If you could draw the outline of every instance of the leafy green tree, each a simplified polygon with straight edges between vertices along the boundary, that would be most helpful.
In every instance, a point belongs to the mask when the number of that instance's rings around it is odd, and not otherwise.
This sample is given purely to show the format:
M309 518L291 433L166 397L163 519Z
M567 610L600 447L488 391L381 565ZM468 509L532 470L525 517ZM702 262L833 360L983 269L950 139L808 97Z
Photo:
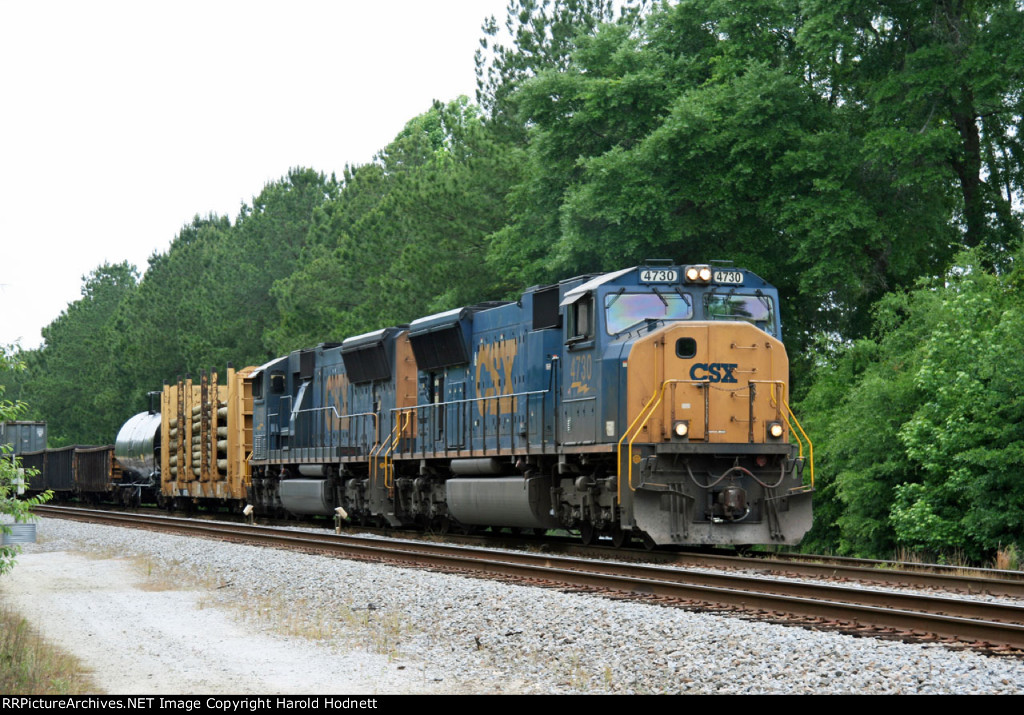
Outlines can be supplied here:
M515 150L486 127L476 109L464 97L445 105L433 107L444 137L442 146L431 158L397 182L389 201L401 245L392 262L380 276L378 298L384 318L394 322L407 322L417 317L496 297L521 287L509 281L502 267L487 263L491 234L507 222L506 194L519 176Z
M504 198L518 174L509 144L497 139L465 97L444 105L438 103L427 112L413 119L370 165L348 170L338 198L322 206L296 272L276 282L273 291L282 320L269 336L280 352L329 339L336 340L386 325L404 323L422 315L492 297L510 290L503 273L486 263L490 234L504 224L506 217Z
M1017 478L1024 466L1024 401L1020 396L1019 381L1024 372L1024 272L1018 267L1022 252L1018 251L1015 269L1008 275L996 275L984 270L985 262L977 252L968 255L961 270L954 273L939 291L941 321L920 345L920 363L915 375L916 387L923 398L897 433L908 455L919 468L920 481L898 486L893 511L893 525L898 542L938 552L962 549L975 559L1009 543L1024 544L1024 491Z
M939 0L935 2L904 2L900 0L806 0L800 4L805 21L799 32L799 43L807 53L811 75L830 103L856 115L865 128L865 155L898 173L901 182L929 185L937 192L949 192L957 201L955 220L966 246L987 246L999 252L1010 250L1022 229L1012 205L1022 197L1020 118L1024 112L1024 8L1015 0Z
M1016 477L1024 465L1024 439L1020 431L1024 416L1018 381L1024 373L1024 311L1024 275L1019 267L1004 275L985 269L992 259L976 251L962 255L955 269L942 279L925 281L911 293L887 295L876 312L875 337L858 342L822 368L813 388L800 406L817 437L819 474L826 475L809 544L812 549L831 543L845 553L888 557L897 545L942 555L956 551L980 561L1001 546L1024 543L1024 488Z
M291 274L297 269L318 209L337 195L338 187L335 179L309 169L294 169L279 181L267 185L249 207L244 207L231 231L229 240L218 242L212 252L210 268L204 277L204 333L214 340L206 359L216 366L232 360L244 364L259 364L277 355L266 335L281 321L276 302L271 292L274 282Z
M475 56L477 79L477 102L495 121L506 124L506 128L516 127L517 122L508 113L514 112L512 96L521 82L543 70L564 70L579 37L592 33L599 25L614 18L614 2L610 0L510 0L505 19L500 25L495 17L488 18L482 28L484 35ZM646 2L625 2L624 12L637 13ZM506 36L502 38L502 27Z
M810 551L837 551L843 554L883 558L891 557L897 542L889 518L898 485L917 480L916 466L908 456L897 434L922 398L915 383L916 349L942 317L927 307L933 297L922 293L912 301L906 294L892 294L875 310L875 332L833 355L820 359L809 394L796 407L816 446L817 485L814 526L802 545Z
M268 332L268 342L279 353L313 345L326 340L339 340L369 329L366 323L373 311L367 303L375 297L368 287L370 278L388 265L387 258L391 253L393 237L386 236L380 229L387 216L384 204L391 190L390 171L398 171L410 157L396 156L396 166L389 168L379 162L345 170L339 197L322 205L314 214L309 238L295 270L275 281L272 291L280 318L276 326Z
M798 0L779 0L771 3L683 2L658 6L641 18L600 25L591 35L577 37L563 69L542 70L519 82L512 97L529 139L525 160L527 178L510 191L512 221L494 237L491 259L517 267L524 283L551 279L572 271L608 270L649 257L671 257L690 262L729 258L763 274L787 295L788 339L794 355L801 355L821 332L857 338L869 330L869 306L890 288L911 283L920 272L942 272L955 239L947 194L930 186L909 182L865 155L863 130L856 114L824 97L799 46L801 14Z
M211 215L203 219L197 215L190 224L183 226L166 253L155 253L149 260L149 265L136 290L122 306L115 319L115 348L126 374L125 399L130 400L136 411L144 407L145 392L160 388L164 381L173 381L184 374L215 365L210 358L211 344L218 340L216 332L210 333L206 321L206 286L214 259L214 246L227 239L232 226L227 218Z
M11 445L1 445L0 450L0 534L11 534L10 523L24 523L32 519L31 508L47 501L52 497L52 492L47 491L33 497L26 498L18 495L19 485L23 483L20 461L11 454ZM5 399L5 387L0 383L0 423L19 419L25 410L26 404ZM18 361L15 353L6 347L0 345L0 373L10 374L23 369L23 364ZM16 557L20 551L20 545L14 544L6 545L0 544L0 576L13 568ZM24 477L29 480L35 475L30 472Z
M27 355L28 376L23 387L23 399L31 401L33 414L47 421L49 439L55 444L109 444L130 410L125 410L131 400L131 393L126 393L124 363L115 351L115 317L123 304L136 290L137 272L134 266L123 262L118 264L104 264L84 278L81 298L68 306L56 320L42 330L44 344L40 349Z
M274 282L295 272L320 206L334 197L337 189L335 180L308 169L293 169L286 177L268 184L249 206L244 205L234 226L225 216L197 217L181 230L166 253L154 255L135 295L118 316L118 351L125 356L132 392L139 408L146 392L158 389L163 382L206 369L222 369L229 361L237 366L264 362L277 353L269 336L282 321L270 292Z

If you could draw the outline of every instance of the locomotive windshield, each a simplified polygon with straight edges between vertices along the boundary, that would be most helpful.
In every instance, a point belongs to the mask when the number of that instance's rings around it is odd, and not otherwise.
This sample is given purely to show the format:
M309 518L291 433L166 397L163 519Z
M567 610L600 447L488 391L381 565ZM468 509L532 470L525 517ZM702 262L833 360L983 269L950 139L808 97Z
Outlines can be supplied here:
M706 308L708 318L714 320L742 320L753 324L771 334L775 334L775 318L773 300L765 295L711 294L706 297Z
M611 335L615 335L641 323L648 319L669 320L687 320L693 317L692 299L689 295L659 291L655 293L619 293L607 295L605 299L606 325L607 332Z

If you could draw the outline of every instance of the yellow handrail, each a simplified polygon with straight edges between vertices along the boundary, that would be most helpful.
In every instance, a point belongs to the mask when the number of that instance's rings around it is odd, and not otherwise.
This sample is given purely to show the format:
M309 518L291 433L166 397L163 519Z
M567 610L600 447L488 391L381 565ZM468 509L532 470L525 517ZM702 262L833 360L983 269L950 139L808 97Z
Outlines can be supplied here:
M703 384L705 389L709 389L710 381L692 381L677 379L665 380L647 402L623 434L617 445L617 495L620 503L622 499L621 485L622 445L629 438L627 453L627 484L631 490L635 491L632 482L633 444L642 429L650 419L664 398L666 388L671 384ZM776 406L781 403L785 417L797 444L799 457L803 459L803 443L800 439L799 434L807 441L809 454L811 487L814 488L814 471L813 444L782 395L786 384L776 380L750 382L767 382L771 383L770 400L775 403L775 387L781 385L779 398ZM707 424L704 429L711 429Z
M379 469L383 469L384 482L386 488L391 488L388 478L387 463L387 457L384 452L393 436L398 430L399 425L397 421L392 431L383 441L372 450L370 456L372 473L375 478ZM382 462L377 460L384 454Z
M785 408L785 412L787 420L792 430L794 422L802 437L807 441L810 466L810 476L811 486L813 489L815 480L814 473L814 465L813 444L787 402L783 401L782 403ZM800 450L799 455L802 459L803 453L803 446L799 438L797 438L798 445Z
M390 445L383 457L384 461L383 463L385 475L385 487L389 489L393 489L393 466L389 467L389 463L393 465L393 459L391 456L397 447L403 433L408 425L414 410L410 409L405 409L401 411L396 422L395 428L389 436ZM389 481L389 474L392 478Z
M663 382L660 389L656 391L624 433L617 444L617 471L621 470L621 458L622 444L642 419L643 421L629 442L628 453L628 484L631 490L635 490L632 485L632 446L642 427L644 426L663 399L665 389L670 384L692 382L687 380L671 379ZM621 485L621 474L618 474L617 484L618 494L618 501L622 502Z

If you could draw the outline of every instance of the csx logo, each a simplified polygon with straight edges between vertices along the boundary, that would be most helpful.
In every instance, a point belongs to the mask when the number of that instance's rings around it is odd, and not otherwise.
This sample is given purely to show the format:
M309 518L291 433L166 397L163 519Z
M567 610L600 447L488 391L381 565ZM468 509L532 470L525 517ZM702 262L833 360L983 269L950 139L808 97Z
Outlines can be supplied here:
M701 381L705 380L712 383L738 383L737 379L733 376L733 372L739 364L711 363L713 364L701 363L696 363L691 367L690 374L691 379Z

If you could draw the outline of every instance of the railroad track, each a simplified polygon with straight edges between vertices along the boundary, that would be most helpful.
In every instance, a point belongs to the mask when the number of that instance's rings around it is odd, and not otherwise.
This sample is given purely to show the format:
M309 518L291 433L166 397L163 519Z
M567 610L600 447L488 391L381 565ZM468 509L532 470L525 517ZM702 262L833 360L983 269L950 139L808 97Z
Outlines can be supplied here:
M299 531L290 529L58 507L37 507L39 515L142 528L336 556L503 579L533 585L579 590L621 598L644 599L666 604L880 637L942 642L1015 655L1024 654L1024 606L943 595L886 591L843 584L787 580L746 573L697 571L672 565L601 561L548 553L512 552L449 544ZM986 586L967 587L979 594Z
M671 553L664 556L659 562L674 565L768 572L790 577L827 579L837 581L959 593L967 595L988 595L1024 599L1024 572L1016 572L996 570L861 559L787 554L753 557L710 554Z
M789 553L764 553L746 556L714 551L689 552L669 549L615 548L600 542L585 547L575 537L509 535L489 532L482 534L466 535L449 533L444 536L445 541L458 544L515 549L537 545L552 553L592 558L660 564L681 567L713 568L735 571L773 573L783 577L820 579L833 581L957 593L973 596L986 595L1024 600L1024 572L981 568ZM362 533L368 533L408 540L424 540L432 536L421 532L379 527L344 527ZM231 515L210 513L193 516L229 520ZM158 517L167 514L162 510L144 510L133 512ZM283 522L264 522L270 525Z

